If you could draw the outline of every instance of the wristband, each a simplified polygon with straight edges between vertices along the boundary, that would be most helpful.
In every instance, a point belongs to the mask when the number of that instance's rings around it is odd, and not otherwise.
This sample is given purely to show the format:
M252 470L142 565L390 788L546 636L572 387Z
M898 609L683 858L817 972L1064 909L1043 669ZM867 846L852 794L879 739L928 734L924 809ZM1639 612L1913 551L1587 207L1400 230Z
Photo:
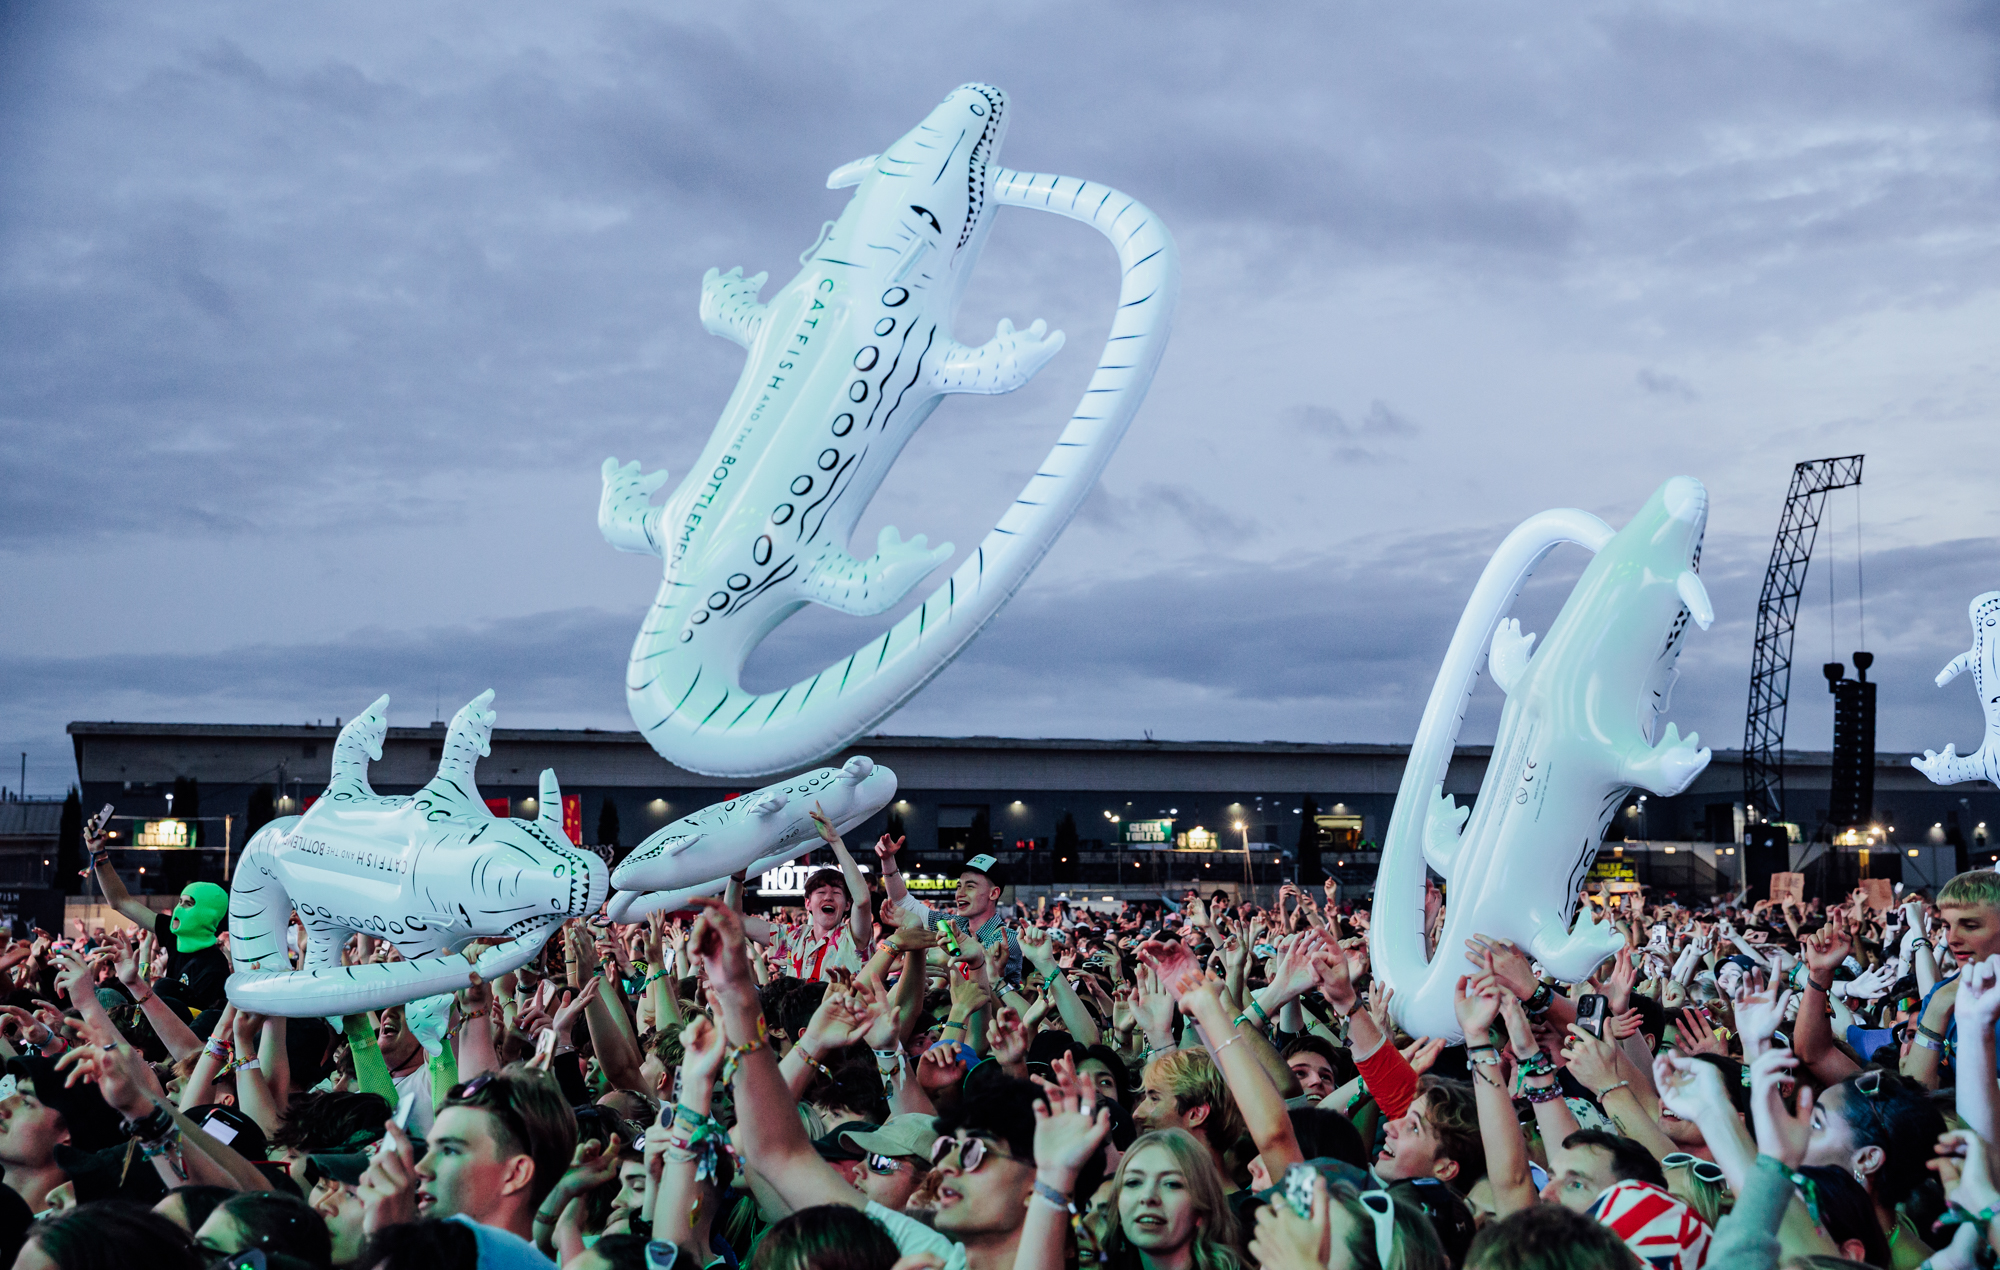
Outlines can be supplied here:
M1544 982L1538 984L1536 989L1523 1003L1525 1011L1531 1015L1538 1015L1546 1013L1553 1001L1554 991L1551 984Z
M126 1134L143 1142L156 1141L166 1137L175 1127L171 1114L163 1107L156 1107L150 1114L136 1121L124 1121L124 1127Z
M1825 995L1831 995L1832 987L1832 982L1823 985L1812 979L1808 973L1807 980L1807 985Z
M1916 1046L1930 1050L1942 1052L1943 1046L1941 1039L1928 1035L1920 1028L1918 1034L1913 1038L1913 1042Z
M1037 1178L1033 1185L1033 1192L1036 1197L1063 1211L1074 1214L1076 1211L1069 1196Z
M260 1070L260 1059L252 1057L244 1060L234 1065L234 1070L239 1071L243 1071Z
M1545 1086L1523 1086L1523 1098L1532 1104L1538 1104L1552 1102L1560 1099L1564 1096L1559 1082L1552 1082Z
M1247 1014L1249 1010L1254 1010L1261 1021L1261 1027L1269 1027L1271 1020L1267 1012L1255 998L1254 994L1249 997L1248 1006L1245 1012Z

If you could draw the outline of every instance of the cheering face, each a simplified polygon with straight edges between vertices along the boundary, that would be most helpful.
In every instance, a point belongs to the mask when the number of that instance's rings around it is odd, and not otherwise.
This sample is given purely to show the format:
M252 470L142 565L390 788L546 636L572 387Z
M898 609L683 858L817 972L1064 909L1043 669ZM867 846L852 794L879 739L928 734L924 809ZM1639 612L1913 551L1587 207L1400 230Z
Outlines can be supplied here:
M816 889L805 897L805 907L815 927L823 932L837 929L846 919L851 903L844 887L825 885Z
M1310 1051L1302 1051L1286 1059L1288 1067L1299 1080L1305 1094L1319 1100L1332 1094L1337 1087L1333 1066L1322 1056Z
M1019 1228L1027 1200L1031 1194L1035 1170L1033 1164L1010 1158L1005 1141L986 1136L984 1154L975 1168L963 1168L964 1147L949 1151L932 1171L940 1176L934 1228L961 1243L973 1236L1003 1235Z
M1120 1226L1127 1243L1156 1259L1162 1254L1183 1250L1195 1237L1200 1221L1194 1207L1186 1178L1170 1151L1153 1144L1136 1151L1125 1163L1116 1199Z
M955 895L956 909L961 916L981 915L991 912L996 905L999 889L984 875L974 872L966 872L960 876Z
M377 1043L385 1062L392 1073L409 1064L417 1055L422 1045L407 1026L402 1008L398 1007L382 1012L378 1026Z
M1426 1099L1420 1096L1402 1117L1388 1123L1385 1130L1385 1143L1374 1164L1374 1172L1385 1182L1440 1177L1441 1141L1425 1115Z

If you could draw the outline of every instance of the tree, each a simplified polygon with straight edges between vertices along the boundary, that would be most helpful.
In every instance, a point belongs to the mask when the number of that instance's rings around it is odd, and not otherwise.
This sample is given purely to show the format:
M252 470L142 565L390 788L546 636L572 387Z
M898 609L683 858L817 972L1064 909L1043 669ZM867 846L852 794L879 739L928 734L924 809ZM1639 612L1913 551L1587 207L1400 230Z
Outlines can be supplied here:
M252 788L247 801L244 842L247 846L251 838L265 825L276 819L276 787L270 783L264 783Z
M1318 812L1316 801L1309 795L1301 799L1301 823L1296 851L1296 881L1301 888L1314 888L1320 886L1325 877L1320 854L1319 827L1316 819Z
M967 849L973 854L985 853L991 850L993 841L988 813L983 807L974 814L968 834Z
M885 826L885 834L892 840L900 840L906 836L906 832L903 818L901 814L892 808L887 814Z
M620 827L620 820L614 799L608 795L603 798L597 825L596 844L615 847L619 845Z
M1052 881L1057 884L1075 883L1080 875L1080 841L1076 822L1072 813L1066 808L1060 817L1053 839L1054 855Z
M81 894L84 880L80 873L88 867L83 840L84 818L78 788L71 786L62 809L59 827L55 886L67 895Z

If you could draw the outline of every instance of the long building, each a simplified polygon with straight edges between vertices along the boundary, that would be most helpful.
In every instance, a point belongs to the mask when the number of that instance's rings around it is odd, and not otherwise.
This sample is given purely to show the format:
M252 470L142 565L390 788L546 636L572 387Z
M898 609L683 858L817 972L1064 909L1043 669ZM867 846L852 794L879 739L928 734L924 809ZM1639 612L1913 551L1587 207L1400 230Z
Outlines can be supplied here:
M899 800L851 836L867 862L866 844L888 831L908 839L904 867L920 889L948 889L957 864L981 849L998 853L1026 897L1047 894L1127 898L1195 887L1269 895L1278 883L1323 868L1352 896L1368 894L1409 751L1401 745L910 737L877 735L851 747L897 772ZM74 722L70 726L85 811L114 805L120 871L146 892L173 891L195 876L219 881L255 824L308 807L327 781L337 721L328 726ZM571 835L613 857L674 819L747 788L668 765L634 731L499 729L477 771L481 792L498 814L532 815L541 769L558 773ZM1798 751L1785 756L1790 819L1802 826L1794 866L1826 868L1829 887L1865 874L1930 887L1968 863L1989 863L1988 823L2000 828L2000 792L1985 783L1941 790L1910 768L1906 752L1877 755L1875 831L1849 835L1847 845L1821 847L1831 774L1830 754ZM1682 894L1709 894L1740 877L1743 824L1739 753L1718 750L1708 770L1677 798L1628 798L1607 834L1602 871ZM445 739L444 723L391 729L369 779L384 794L413 793L434 773ZM1491 750L1467 745L1454 758L1445 787L1463 803L1473 801ZM772 878L767 898L782 898L804 871Z

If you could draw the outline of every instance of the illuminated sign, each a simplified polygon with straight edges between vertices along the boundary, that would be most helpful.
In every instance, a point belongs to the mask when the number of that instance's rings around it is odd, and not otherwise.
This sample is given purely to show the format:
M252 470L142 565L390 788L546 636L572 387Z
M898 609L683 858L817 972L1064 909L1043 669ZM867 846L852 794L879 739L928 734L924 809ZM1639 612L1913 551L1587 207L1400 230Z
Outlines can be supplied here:
M1198 826L1176 838L1176 845L1181 849L1195 851L1214 851L1218 849L1217 834Z
M785 865L763 872L757 894L764 897L803 897L805 882L813 873L826 866L800 862ZM918 890L917 878L913 876L907 879L911 890ZM860 868L865 876L871 869L863 864ZM956 886L954 882L946 885Z
M195 847L197 838L196 827L188 821L177 819L159 819L140 822L132 843L135 848L156 849L182 849Z
M1173 840L1173 819L1154 819L1150 820L1127 820L1122 823L1121 841L1127 845L1166 846Z

